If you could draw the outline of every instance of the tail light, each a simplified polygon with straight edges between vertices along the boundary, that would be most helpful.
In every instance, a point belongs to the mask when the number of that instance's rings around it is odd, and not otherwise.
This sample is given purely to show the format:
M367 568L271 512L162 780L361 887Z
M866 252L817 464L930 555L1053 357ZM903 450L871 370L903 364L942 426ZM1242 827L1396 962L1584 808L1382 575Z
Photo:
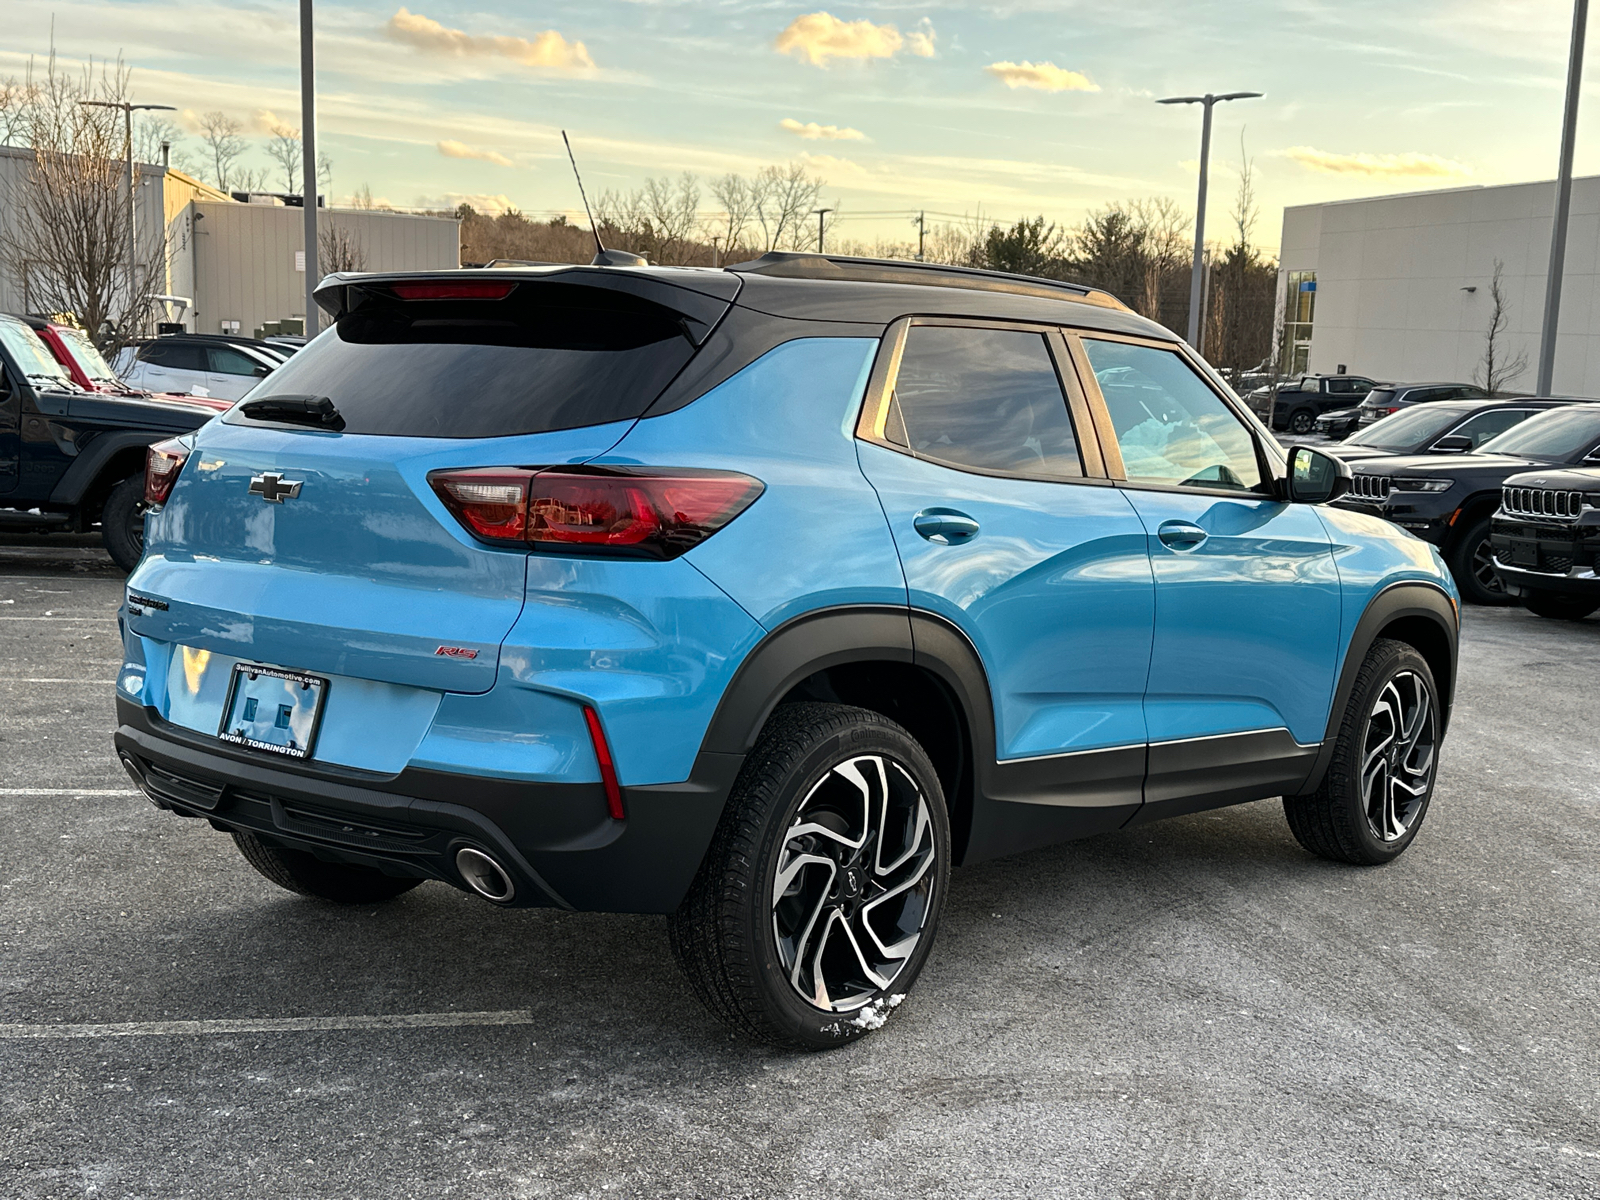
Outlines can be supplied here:
M665 560L679 556L722 528L748 507L765 488L759 480L734 472L629 468L560 468L542 470L511 468L434 471L428 480L445 505L476 538L496 544L524 544L543 550Z
M189 449L178 439L169 439L148 447L144 486L144 500L147 504L156 505L165 503L181 470L189 455Z

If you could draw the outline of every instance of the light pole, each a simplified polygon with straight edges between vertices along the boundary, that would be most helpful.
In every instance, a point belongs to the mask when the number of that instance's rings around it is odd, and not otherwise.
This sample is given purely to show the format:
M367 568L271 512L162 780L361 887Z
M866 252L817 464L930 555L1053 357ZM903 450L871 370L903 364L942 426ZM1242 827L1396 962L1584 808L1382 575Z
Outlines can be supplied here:
M1158 104L1201 104L1203 108L1203 125L1199 172L1199 180L1187 339L1190 345L1199 351L1203 278L1204 237L1208 176L1208 163L1212 121L1212 111L1215 104L1226 101L1261 97L1263 93L1245 92L1234 92L1216 95L1172 97L1158 100Z
M122 110L125 121L125 135L126 169L129 203L128 260L128 318L134 317L133 310L137 288L137 214L131 124L132 111L175 111L175 106L155 104L135 104L128 102L83 100L79 102L83 106L112 108ZM91 337L97 337L100 331L91 331Z
M821 208L814 211L814 215L817 215L819 219L818 234L818 254L824 253L824 241L825 215L836 210L830 208Z
M1553 387L1553 374L1571 192L1576 123L1579 100L1587 16L1588 0L1575 0L1566 96L1560 150L1556 198L1546 296L1537 372L1536 395L1549 396Z
M300 18L303 174L302 200L304 228L305 302L306 307L304 332L307 339L316 336L320 324L317 314L315 292L318 281L317 196L313 35L313 0L300 0Z

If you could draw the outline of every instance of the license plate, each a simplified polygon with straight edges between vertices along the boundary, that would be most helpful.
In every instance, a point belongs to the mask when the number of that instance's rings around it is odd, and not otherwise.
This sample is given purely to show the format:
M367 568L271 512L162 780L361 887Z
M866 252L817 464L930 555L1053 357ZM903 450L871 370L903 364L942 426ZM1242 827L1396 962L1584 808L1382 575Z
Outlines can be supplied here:
M326 679L296 672L243 663L235 664L218 736L224 741L288 757L307 758L314 744L328 683Z
M1537 543L1533 541L1512 540L1510 544L1510 564L1515 566L1538 567L1538 550Z

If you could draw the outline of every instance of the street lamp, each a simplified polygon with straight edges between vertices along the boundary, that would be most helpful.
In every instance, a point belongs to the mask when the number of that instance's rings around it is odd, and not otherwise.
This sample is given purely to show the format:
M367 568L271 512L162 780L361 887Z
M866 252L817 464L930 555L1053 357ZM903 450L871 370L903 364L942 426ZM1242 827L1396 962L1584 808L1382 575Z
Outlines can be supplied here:
M304 336L311 338L316 336L320 324L315 296L319 250L317 234L317 172L316 168L313 0L300 0L300 16L303 178L302 195L304 237L305 303Z
M137 216L131 124L132 111L175 111L175 106L156 104L135 104L128 102L81 100L83 106L119 109L123 112L125 120L126 165L129 202L128 263L128 314L132 317L137 285L136 269L137 259ZM98 336L98 331L92 331L91 336Z
M1203 279L1204 234L1207 193L1209 148L1212 123L1212 111L1215 104L1226 101L1261 97L1263 93L1245 92L1235 92L1217 95L1172 97L1158 100L1158 104L1202 104L1204 109L1202 140L1199 167L1199 181L1187 340L1199 352L1200 325Z
M1537 373L1536 394L1543 397L1551 394L1570 205L1576 123L1580 92L1588 5L1587 0L1575 0L1573 26L1570 43L1568 80L1561 140L1549 270Z
M824 241L825 215L836 210L829 208L821 208L817 210L813 210L813 214L818 216L819 220L818 231L818 254L824 253Z

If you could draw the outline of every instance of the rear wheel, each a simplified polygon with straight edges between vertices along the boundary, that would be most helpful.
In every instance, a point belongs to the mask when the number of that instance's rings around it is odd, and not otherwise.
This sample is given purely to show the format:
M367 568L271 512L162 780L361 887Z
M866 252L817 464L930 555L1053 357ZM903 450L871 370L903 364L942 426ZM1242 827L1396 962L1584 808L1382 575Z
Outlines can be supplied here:
M1440 732L1440 712L1435 682L1426 660L1408 643L1382 638L1373 645L1359 671L1338 734L1332 759L1317 792L1283 799L1290 830L1305 849L1321 857L1354 864L1381 865L1399 856L1414 839L1426 812L1434 785Z
M1476 604L1503 606L1510 603L1511 599L1494 569L1490 540L1490 518L1486 516L1472 524L1465 530L1448 557L1447 562L1465 601Z
M101 521L103 542L114 563L125 572L131 572L137 565L143 554L144 515L141 506L143 498L144 480L142 474L123 479L112 488L102 508Z
M673 952L697 996L714 1015L740 1032L761 1040L813 1048L841 1045L881 1026L910 989L931 950L949 874L949 827L940 783L925 752L904 729L879 714L841 704L786 705L774 713L736 782L711 848L684 902L668 923Z
M421 879L393 877L370 867L326 862L309 853L270 845L251 833L234 831L232 837L241 854L265 878L289 891L342 904L358 905L388 901L416 887Z
M1315 420L1315 414L1309 409L1300 409L1291 414L1288 424L1289 431L1298 435L1304 435L1310 432L1313 428Z
M1528 591L1523 598L1523 605L1531 612L1539 616L1553 619L1582 620L1600 608L1600 602L1585 597L1548 591Z

